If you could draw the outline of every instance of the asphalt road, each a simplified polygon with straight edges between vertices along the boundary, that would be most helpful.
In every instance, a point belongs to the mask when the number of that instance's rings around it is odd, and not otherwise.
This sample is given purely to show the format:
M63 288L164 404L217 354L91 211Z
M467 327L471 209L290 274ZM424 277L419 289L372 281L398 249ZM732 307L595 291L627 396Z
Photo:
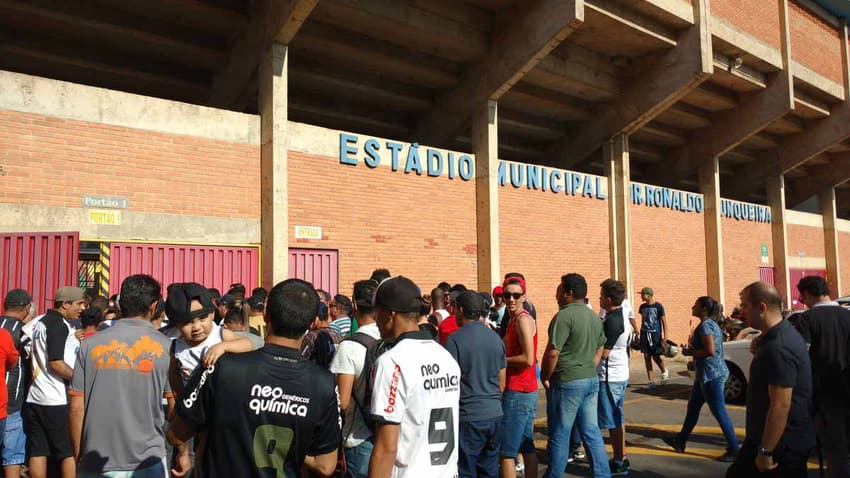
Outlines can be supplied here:
M690 438L684 455L676 453L660 439L678 432L685 417L687 402L693 381L687 375L684 362L668 362L671 370L669 384L650 390L646 387L647 382L642 357L633 357L630 382L625 400L624 412L627 424L627 455L631 463L632 470L629 476L636 478L723 478L729 464L715 461L725 450L725 442L720 429L707 407L704 406L697 426ZM541 391L536 430L536 442L540 464L540 475L545 471L546 453L545 398ZM743 441L746 409L742 404L727 404L727 410L735 426L739 441ZM586 461L568 465L565 476L591 477L592 473ZM818 477L816 460L811 460L809 477ZM611 449L608 443L607 432L603 432L610 459Z

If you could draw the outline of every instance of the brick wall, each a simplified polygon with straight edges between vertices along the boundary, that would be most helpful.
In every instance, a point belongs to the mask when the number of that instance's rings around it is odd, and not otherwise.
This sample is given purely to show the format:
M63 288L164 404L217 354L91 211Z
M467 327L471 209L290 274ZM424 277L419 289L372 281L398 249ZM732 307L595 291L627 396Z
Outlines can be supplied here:
M664 209L633 205L631 209L631 253L633 278L635 291L643 287L651 287L655 293L656 300L664 306L671 339L679 343L685 342L690 332L691 320L691 308L696 298L706 294L706 274L704 220L702 214L686 213ZM635 293L636 302L635 313L640 302L639 294Z
M850 233L843 232L839 232L839 256L840 274L842 290L839 295L844 296L850 295Z
M368 278L374 268L387 267L393 275L404 275L412 279L427 293L440 282L461 283L475 289L477 272L474 181L464 182L457 179L421 177L392 171L384 166L373 170L361 164L356 167L340 164L337 157L316 156L289 151L289 199L290 247L339 249L339 285L342 293L350 295L353 282ZM294 225L322 226L322 241L294 239Z
M588 297L594 310L598 310L599 284L610 275L608 216L608 201L523 189L517 189L509 186L500 188L499 195L500 201L499 206L501 246L501 273L520 272L526 277L529 297L537 309L539 341L538 356L541 356L548 340L548 325L558 309L555 293L562 274L574 272L582 274L588 282Z
M747 285L759 279L759 267L773 267L773 249L770 223L766 224L735 220L730 218L723 218L721 228L722 234L724 265L725 305L726 313L730 314L739 301L739 293ZM761 245L768 245L768 263L761 263Z
M764 43L778 50L780 46L780 27L778 1L774 0L743 1L739 0L712 0L710 6L712 15L722 19L734 27L750 35Z
M789 0L789 16L791 35L791 51L792 59L835 82L841 84L843 80L842 75L841 42L838 30L795 2Z
M248 219L257 219L260 213L259 166L259 146L238 144L44 116L10 111L0 111L0 162L7 174L0 178L0 202L5 203L81 208L82 195L119 196L129 198L130 210L142 212Z
M789 258L797 257L812 258L824 258L825 256L823 228L813 227L799 225L787 224L788 250L787 251Z

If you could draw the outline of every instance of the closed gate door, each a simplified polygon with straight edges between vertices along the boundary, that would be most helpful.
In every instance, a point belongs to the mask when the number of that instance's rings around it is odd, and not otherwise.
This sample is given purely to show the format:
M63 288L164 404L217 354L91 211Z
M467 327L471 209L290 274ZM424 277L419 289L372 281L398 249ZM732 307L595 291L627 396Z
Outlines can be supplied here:
M289 276L307 281L313 284L316 289L322 289L333 295L337 294L339 289L338 278L338 250L300 249L290 248L289 253Z

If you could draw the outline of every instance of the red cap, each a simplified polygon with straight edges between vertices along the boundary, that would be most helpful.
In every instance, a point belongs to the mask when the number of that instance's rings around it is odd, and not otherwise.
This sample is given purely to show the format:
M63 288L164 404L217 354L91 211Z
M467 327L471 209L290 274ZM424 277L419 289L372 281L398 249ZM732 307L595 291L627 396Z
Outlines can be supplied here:
M497 297L503 295L503 287L498 285L493 288L492 293L493 297Z
M506 279L505 280L502 286L504 288L511 284L519 284L524 294L526 291L526 281L519 277L513 276Z

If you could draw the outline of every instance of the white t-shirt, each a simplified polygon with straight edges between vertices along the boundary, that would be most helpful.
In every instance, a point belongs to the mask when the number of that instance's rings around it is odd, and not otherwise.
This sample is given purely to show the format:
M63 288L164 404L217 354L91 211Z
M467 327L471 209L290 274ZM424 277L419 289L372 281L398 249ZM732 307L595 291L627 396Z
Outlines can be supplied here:
M179 366L181 378L184 385L186 384L193 373L202 362L206 351L212 346L222 342L222 328L218 325L213 323L209 334L203 342L191 348L182 337L174 340L174 354Z
M437 309L433 312L438 318L438 323L440 323L444 320L450 315L448 311L445 309Z
M45 406L67 405L67 391L65 380L49 367L49 361L62 360L73 370L80 344L74 334L74 330L62 316L54 312L50 312L26 325L34 324L26 331L31 338L31 354L32 382L25 402Z
M449 352L432 340L427 332L415 332L400 341L391 349L380 356L376 363L374 388L371 411L373 416L388 423L400 424L400 431L392 477L456 478L457 474L458 446L460 368Z
M352 394L359 390L360 378L365 363L366 349L363 345L353 340L343 340L338 346L330 366L330 371L335 374L353 375L355 377ZM353 396L346 412L342 435L345 441L344 447L349 448L356 447L369 438L372 434L365 422L363 415L357 404L367 409L371 405L363 403L364 397L362 392L355 400ZM380 339L380 332L376 324L369 324L359 328L355 334L362 333L370 336L375 339Z
M597 370L600 381L606 381L611 383L628 381L630 377L630 364L628 351L629 339L632 333L631 324L623 309L624 317L624 331L618 338L614 346L610 351L609 356L607 360L601 360Z

